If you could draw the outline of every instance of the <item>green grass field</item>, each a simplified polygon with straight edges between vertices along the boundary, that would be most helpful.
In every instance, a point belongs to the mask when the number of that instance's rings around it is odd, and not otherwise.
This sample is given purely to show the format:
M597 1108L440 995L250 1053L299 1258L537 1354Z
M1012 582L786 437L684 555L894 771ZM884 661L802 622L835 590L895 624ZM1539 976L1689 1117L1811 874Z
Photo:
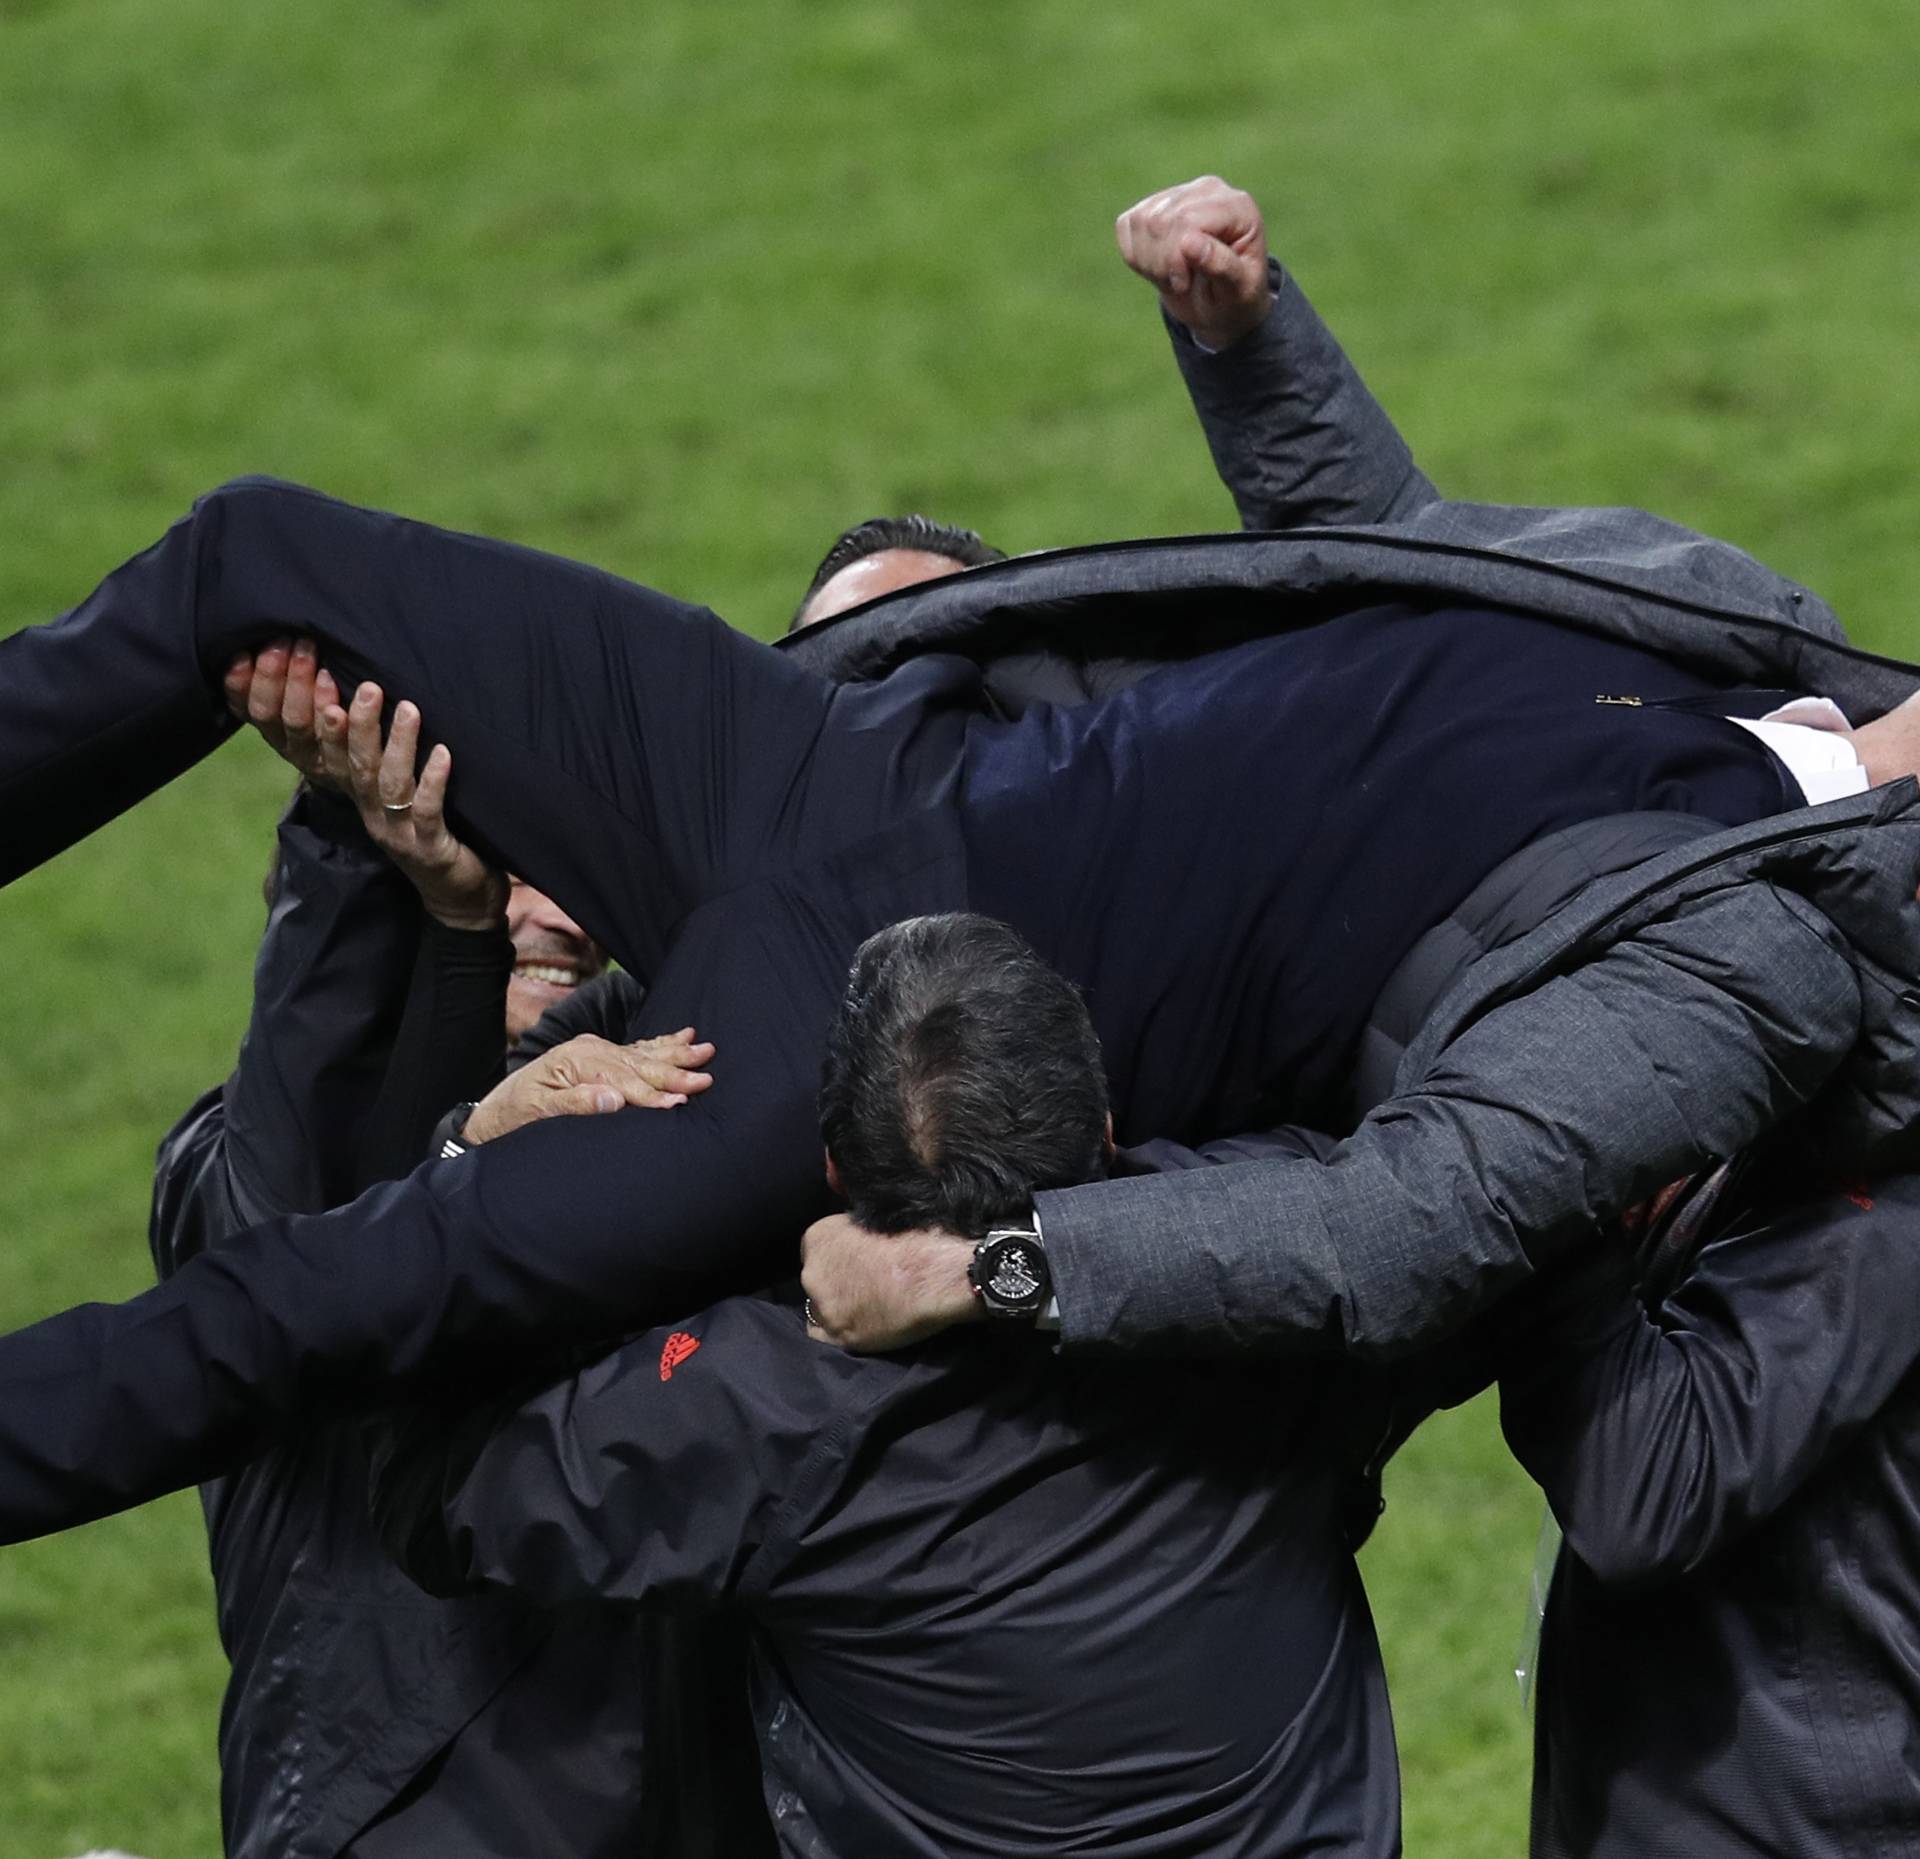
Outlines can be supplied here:
M1779 1L1359 0L1345 8L1074 0L737 0L726 6L331 0L243 9L202 0L0 0L0 633L58 611L215 481L255 470L576 555L707 601L753 632L776 629L826 539L854 516L918 506L976 525L1009 548L1231 525L1166 355L1149 295L1112 256L1111 216L1150 187L1215 169L1261 197L1274 234L1446 490L1472 498L1644 504L1735 539L1829 594L1863 643L1920 655L1920 554L1910 460L1919 426L1918 11L1906 0L1819 9ZM0 899L0 1326L140 1287L150 1150L191 1095L226 1070L243 1016L269 826L287 781L259 745L244 743ZM175 1859L218 1851L212 1736L221 1680L196 1504L184 1497L0 1558L0 1859L54 1859L99 1843ZM1527 1733L1511 1674L1539 1513L1480 1406L1436 1424L1403 1456L1368 1572L1397 1688L1412 1854L1467 1859L1523 1850Z

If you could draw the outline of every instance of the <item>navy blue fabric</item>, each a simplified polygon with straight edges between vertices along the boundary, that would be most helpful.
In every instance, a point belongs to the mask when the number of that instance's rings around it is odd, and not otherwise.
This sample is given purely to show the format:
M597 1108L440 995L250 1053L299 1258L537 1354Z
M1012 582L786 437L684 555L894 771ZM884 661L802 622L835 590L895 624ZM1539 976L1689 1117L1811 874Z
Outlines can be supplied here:
M1803 803L1751 732L1682 706L1712 689L1705 680L1638 647L1499 610L1390 607L1353 613L1155 671L1117 696L1070 711L1041 705L1013 724L975 723L969 735L963 816L975 909L1016 922L1085 992L1103 1040L1123 1141L1204 1136L1287 1121L1348 1128L1354 1048L1376 995L1409 948L1512 852L1571 822L1625 812L1674 811L1736 826Z
M1219 843L1222 817L1246 825L1232 856L1266 853L1255 885L1280 886L1288 847L1263 835L1220 770L1224 754L1259 759L1239 735L1251 723L1273 753L1279 695L1204 660L1163 674L1178 745L1165 795L1100 887L1077 893L1052 870L1077 834L962 833L960 797L970 723L980 759L968 804L990 823L993 806L979 667L934 654L869 685L837 686L700 612L594 570L261 481L224 489L60 623L0 641L0 878L46 856L225 736L209 686L231 649L279 630L313 633L343 676L370 673L421 703L429 733L453 748L463 821L504 863L539 883L650 984L641 1033L693 1023L727 1055L717 1088L675 1114L551 1121L484 1148L456 1173L429 1167L331 1215L269 1223L123 1307L86 1306L14 1334L0 1357L0 1534L15 1537L71 1524L220 1470L320 1405L372 1398L431 1367L497 1368L503 1350L606 1335L784 1275L797 1231L824 1209L813 1101L823 1037L856 943L889 921L931 910L1000 905L1046 955L1093 985L1091 1008L1124 1087L1116 1107L1130 1131L1153 1120L1132 1104L1142 1052L1160 1051L1183 1079L1177 1124L1197 1136L1210 1106L1233 1106L1312 1061L1307 1039L1270 1009L1290 933L1344 942L1349 926L1299 896L1306 915L1251 917L1219 867L1164 909L1133 888L1191 834ZM1177 967L1238 987L1264 1010L1264 1053L1169 1028L1166 990ZM1395 897L1402 874L1364 838L1347 843L1355 896ZM1077 731L1085 759L1072 776L1114 796L1115 818L1139 797L1106 776L1101 725ZM1123 957L1109 986L1074 940L1100 912ZM1357 1022L1379 977L1357 966L1343 980ZM1112 718L1153 714L1155 693L1113 700ZM1230 730L1210 725L1207 704L1233 702ZM1727 753L1770 767L1742 737ZM1484 874L1458 857L1462 890Z

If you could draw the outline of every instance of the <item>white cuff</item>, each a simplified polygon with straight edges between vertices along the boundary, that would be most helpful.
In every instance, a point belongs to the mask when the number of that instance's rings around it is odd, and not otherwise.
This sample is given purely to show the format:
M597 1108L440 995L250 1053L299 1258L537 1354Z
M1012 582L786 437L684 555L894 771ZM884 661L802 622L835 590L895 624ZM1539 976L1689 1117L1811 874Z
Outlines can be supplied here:
M1846 732L1850 728L1843 712L1828 699L1799 699L1758 720L1729 718L1760 739L1786 767L1811 806L1866 792L1870 782Z

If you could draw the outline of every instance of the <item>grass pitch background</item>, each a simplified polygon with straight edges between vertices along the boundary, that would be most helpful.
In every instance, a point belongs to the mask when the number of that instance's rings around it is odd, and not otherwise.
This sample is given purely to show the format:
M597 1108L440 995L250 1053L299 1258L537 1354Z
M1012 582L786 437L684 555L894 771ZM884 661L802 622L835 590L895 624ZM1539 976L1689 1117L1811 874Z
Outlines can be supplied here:
M0 633L55 613L220 478L253 470L594 560L774 631L827 538L854 516L920 506L974 524L1008 548L1232 525L1164 351L1149 293L1111 255L1111 216L1149 188L1214 169L1257 193L1274 235L1448 492L1523 502L1639 502L1736 540L1829 594L1864 644L1920 655L1915 483L1919 13L1905 0L1818 9L1771 0L1285 4L743 0L724 6L331 0L240 9L206 0L0 0ZM260 872L285 775L245 742L0 901L0 1325L142 1286L147 1166L158 1134L228 1064L244 1014ZM212 1735L221 1680L196 1504L185 1496L0 1559L0 1854L46 1859L109 1843L168 1859L217 1851ZM1510 1677L1538 1512L1480 1406L1436 1424L1401 1459L1368 1573L1397 1690L1412 1854L1467 1859L1523 1849L1526 1733Z

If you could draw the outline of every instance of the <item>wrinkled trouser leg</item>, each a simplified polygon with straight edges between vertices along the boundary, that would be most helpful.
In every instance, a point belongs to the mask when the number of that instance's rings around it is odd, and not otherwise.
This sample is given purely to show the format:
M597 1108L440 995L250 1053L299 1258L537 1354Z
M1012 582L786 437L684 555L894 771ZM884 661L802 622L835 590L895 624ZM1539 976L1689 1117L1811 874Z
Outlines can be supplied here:
M233 733L218 687L233 654L279 634L312 634L343 685L370 678L422 707L426 738L452 748L455 820L495 858L558 898L620 959L650 974L672 928L703 896L741 881L778 838L783 858L884 821L903 796L861 736L828 727L834 688L703 611L581 564L359 508L270 480L244 480L210 493L154 547L124 565L66 617L0 641L0 884L41 863L171 779ZM819 791L832 806L810 811L793 797Z
M799 1231L825 1202L814 1096L826 1029L859 939L898 917L965 904L965 861L951 798L964 724L958 713L930 715L911 689L838 689L700 612L571 563L345 506L290 487L252 483L221 491L60 623L7 641L0 655L0 805L7 876L47 857L202 755L229 731L210 692L233 650L274 633L312 632L343 677L371 676L421 704L429 737L452 746L459 805L499 856L554 895L650 982L645 1032L693 1023L718 1045L715 1088L677 1111L551 1120L372 1191L347 1208L255 1228L127 1304L81 1306L0 1340L0 1540L55 1530L225 1470L311 1417L364 1403L434 1370L512 1368L531 1350L615 1336L792 1273Z

